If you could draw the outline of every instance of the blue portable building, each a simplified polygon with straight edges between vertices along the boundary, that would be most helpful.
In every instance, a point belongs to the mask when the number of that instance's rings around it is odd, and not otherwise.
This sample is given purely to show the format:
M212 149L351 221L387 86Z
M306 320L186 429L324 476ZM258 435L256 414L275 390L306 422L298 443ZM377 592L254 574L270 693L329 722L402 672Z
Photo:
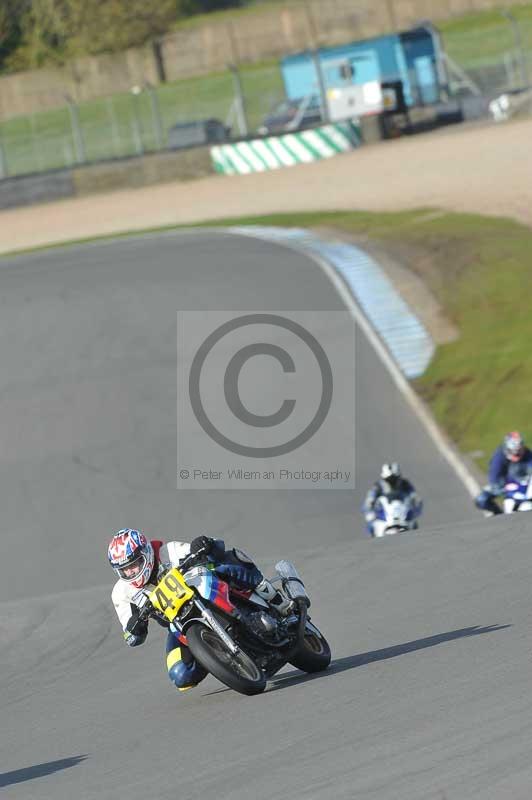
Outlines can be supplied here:
M315 53L309 51L286 57L280 62L287 98L294 100L320 93L320 83L316 68L319 63L324 90L377 81L402 81L405 99L408 106L431 104L439 101L442 89L446 88L447 80L441 57L441 44L438 32L432 26L427 25L397 34L378 37L337 47L320 49Z

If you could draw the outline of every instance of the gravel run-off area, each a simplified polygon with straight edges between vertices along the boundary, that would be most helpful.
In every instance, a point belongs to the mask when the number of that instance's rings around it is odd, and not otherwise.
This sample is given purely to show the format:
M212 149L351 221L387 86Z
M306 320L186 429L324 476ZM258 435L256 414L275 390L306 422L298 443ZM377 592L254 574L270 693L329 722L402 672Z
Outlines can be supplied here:
M0 254L45 244L158 226L191 223L235 216L299 210L395 210L432 207L510 217L532 226L532 119L509 123L455 126L431 133L374 145L328 160L266 173L234 177L214 176L186 183L171 183L4 211L0 215Z

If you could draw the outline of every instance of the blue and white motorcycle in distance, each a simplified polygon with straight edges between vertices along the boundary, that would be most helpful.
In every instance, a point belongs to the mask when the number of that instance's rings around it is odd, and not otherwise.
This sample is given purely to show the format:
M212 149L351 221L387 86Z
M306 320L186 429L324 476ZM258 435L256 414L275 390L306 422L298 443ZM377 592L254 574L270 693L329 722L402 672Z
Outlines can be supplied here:
M395 494L383 495L378 498L374 506L375 518L372 525L372 537L379 538L418 529L418 520L422 512L423 504L412 495L406 497L396 493Z
M517 512L528 511L532 511L532 475L527 475L512 480L505 484L503 491L503 510L505 514L511 514Z

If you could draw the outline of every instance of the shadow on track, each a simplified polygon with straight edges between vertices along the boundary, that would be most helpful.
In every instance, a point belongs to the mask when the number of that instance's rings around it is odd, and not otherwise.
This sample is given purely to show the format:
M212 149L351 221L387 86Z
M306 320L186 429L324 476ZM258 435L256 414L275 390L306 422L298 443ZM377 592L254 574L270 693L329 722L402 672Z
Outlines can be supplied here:
M75 766L88 758L88 755L81 755L35 765L5 773L0 774L0 788L23 782L55 773L55 772Z
M474 626L447 632L381 649L334 660L327 671L311 674L303 674L299 671L293 671L280 676L272 681L271 691L287 688L292 685L319 678L325 678L352 669L376 662L391 659L409 653L436 646L443 643L463 638L499 631L512 627L507 623L506 625Z

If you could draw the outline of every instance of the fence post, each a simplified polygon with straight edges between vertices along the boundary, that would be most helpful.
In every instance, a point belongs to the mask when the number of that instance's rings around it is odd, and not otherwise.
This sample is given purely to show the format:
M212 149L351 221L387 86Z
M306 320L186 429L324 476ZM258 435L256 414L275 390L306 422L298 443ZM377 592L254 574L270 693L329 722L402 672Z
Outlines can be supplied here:
M154 59L157 76L157 78L160 83L164 83L167 81L166 70L161 39L154 39L151 43L153 57Z
M393 0L386 0L386 3L391 31L396 32L398 29L397 19Z
M324 78L318 51L314 49L312 52L312 57L317 77L322 117L324 122L329 122L329 113Z
M132 121L133 133L133 137L137 154L140 156L144 154L144 147L142 137L142 131L138 106L138 100L142 90L139 86L133 86L131 89L133 116Z
M308 28L310 35L310 43L311 49L315 49L318 45L318 31L312 7L311 0L305 0L304 7L305 15L307 19Z
M31 113L30 117L31 137L31 143L33 155L34 167L34 171L41 172L45 170L45 166L42 158L41 149L39 146L38 133L36 129L35 117L35 113Z
M248 136L249 131L247 121L244 96L240 74L237 68L234 64L229 64L228 67L232 75L235 95L235 109L240 135L244 136Z
M106 106L112 133L114 155L117 157L120 155L120 145L121 141L115 113L114 105L112 97L108 97L106 100Z
M5 153L4 145L3 140L0 133L0 179L8 178L8 174L7 159Z
M515 88L517 81L516 82L515 70L514 57L512 53L504 53L503 59L506 75L507 86L511 88Z
M527 58L523 44L520 25L516 17L509 11L501 9L500 14L508 20L511 26L514 39L515 48L518 56L519 64L521 75L521 88L528 88L529 84L529 78Z
M146 88L149 94L152 117L153 127L157 149L160 150L163 148L163 129L158 95L156 89L151 84L147 83Z
M228 22L226 25L230 47L231 55L232 62L236 64L240 62L240 58L237 38L236 38L232 22Z
M81 164L86 163L86 152L80 123L78 106L73 103L70 97L67 97L67 102L69 113L72 135L77 163Z

